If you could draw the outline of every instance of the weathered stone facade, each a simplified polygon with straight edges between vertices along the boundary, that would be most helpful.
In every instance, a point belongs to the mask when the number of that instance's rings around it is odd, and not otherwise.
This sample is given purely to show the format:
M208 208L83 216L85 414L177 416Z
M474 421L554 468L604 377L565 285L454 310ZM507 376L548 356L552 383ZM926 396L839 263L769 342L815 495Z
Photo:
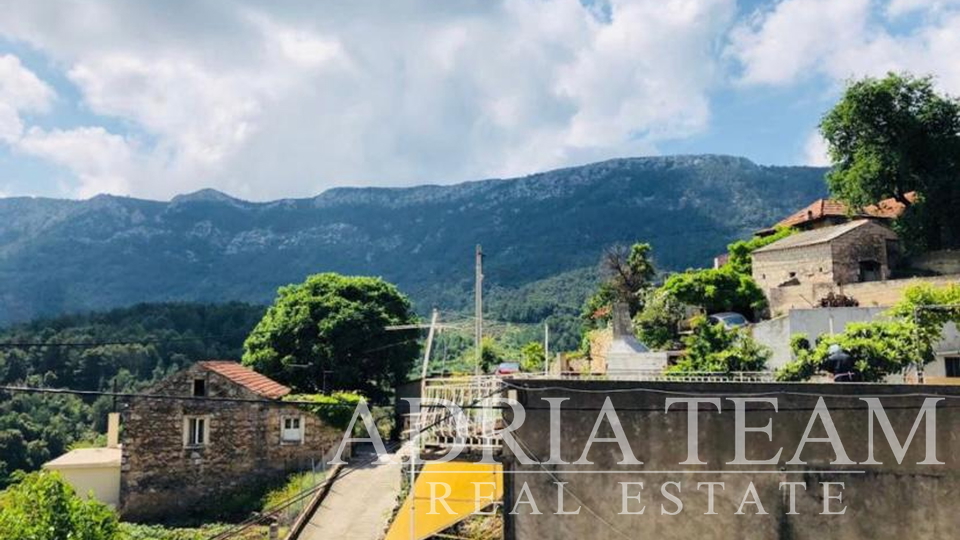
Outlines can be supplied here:
M148 392L160 396L183 396L181 399L139 397L128 403L124 413L120 499L120 512L124 519L134 521L152 521L179 517L211 507L240 492L280 479L289 472L308 469L340 441L341 433L297 406L266 398L247 387L205 367L201 362L162 381ZM299 418L303 436L301 442L283 442L280 429L285 418ZM203 418L205 432L203 444L189 444L189 418ZM202 381L203 398L195 397L194 381Z
M801 233L786 238L753 252L753 277L760 287L767 293L778 288L819 284L840 285L869 281L885 280L889 278L892 259L899 254L896 233L884 226L869 220L862 220Z

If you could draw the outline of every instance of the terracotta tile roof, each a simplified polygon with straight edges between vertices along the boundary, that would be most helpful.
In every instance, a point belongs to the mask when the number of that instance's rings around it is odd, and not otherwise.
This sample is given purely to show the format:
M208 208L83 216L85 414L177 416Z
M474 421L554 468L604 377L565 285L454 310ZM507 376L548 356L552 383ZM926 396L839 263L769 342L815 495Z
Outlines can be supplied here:
M864 212L869 215L874 217L894 219L900 216L905 210L907 206L893 198L889 198L881 201L875 205L871 205L864 208ZM912 203L916 202L916 192L910 192L905 194L905 198Z
M291 389L263 375L232 361L213 360L198 362L200 366L216 373L234 382L263 397L270 399L278 399L290 393Z
M818 199L811 204L778 222L771 230L780 227L791 227L829 217L872 217L890 219L897 218L902 214L906 207L901 203L892 198L881 201L875 205L871 205L864 208L860 212L849 213L847 205L841 201L832 199ZM915 192L906 193L906 198L913 203L916 199Z

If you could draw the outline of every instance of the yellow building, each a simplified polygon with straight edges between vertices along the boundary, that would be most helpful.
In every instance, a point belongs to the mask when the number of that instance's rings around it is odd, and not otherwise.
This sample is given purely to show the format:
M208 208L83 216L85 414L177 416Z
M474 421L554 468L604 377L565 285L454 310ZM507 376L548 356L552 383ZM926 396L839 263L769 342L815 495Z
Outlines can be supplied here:
M43 465L44 470L58 471L78 494L84 497L91 494L96 500L115 507L119 504L121 458L121 449L118 443L118 415L111 414L108 423L108 446L101 448L86 448L73 450Z

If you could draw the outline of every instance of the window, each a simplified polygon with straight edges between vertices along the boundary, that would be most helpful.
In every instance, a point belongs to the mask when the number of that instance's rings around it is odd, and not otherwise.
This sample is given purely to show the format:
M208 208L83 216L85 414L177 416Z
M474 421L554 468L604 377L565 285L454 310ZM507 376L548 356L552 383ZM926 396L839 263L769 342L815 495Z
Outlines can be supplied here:
M866 282L879 281L883 279L882 271L882 267L879 262L870 260L859 261L859 282Z
M956 378L960 376L960 357L944 357L945 371L946 377Z
M288 443L299 443L303 442L303 422L302 417L283 417L281 420L281 442Z
M193 384L193 397L206 397L206 379L194 379Z
M209 443L209 423L207 417L184 417L184 447L195 447L204 446Z

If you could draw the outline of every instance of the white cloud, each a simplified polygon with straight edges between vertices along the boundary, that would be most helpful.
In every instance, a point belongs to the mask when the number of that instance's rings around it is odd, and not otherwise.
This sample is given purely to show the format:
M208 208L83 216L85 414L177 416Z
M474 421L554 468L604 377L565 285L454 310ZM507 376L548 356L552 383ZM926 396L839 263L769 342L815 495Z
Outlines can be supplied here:
M64 67L89 110L131 126L148 145L92 127L69 131L29 131L30 151L72 169L80 180L80 192L120 190L139 196L163 197L208 185L253 199L310 195L337 184L447 182L487 176L516 174L616 155L655 152L659 142L701 132L709 123L709 93L718 80L716 48L736 11L734 0L616 0L609 2L609 16L600 17L576 0L505 0L444 2L359 0L340 4L296 2L257 3L173 3L163 10L113 0L38 3L1 0L0 36L28 43ZM80 139L94 146L99 156L88 159L74 150Z
M0 102L20 111L43 112L48 109L55 96L54 91L31 71L23 66L18 57L10 54L0 55Z
M828 145L821 135L818 131L815 131L808 136L804 148L803 163L810 166L831 166L831 161L828 152Z
M742 68L740 82L746 84L788 85L819 75L837 82L864 76L881 76L890 71L909 71L916 74L935 74L942 89L955 93L960 92L960 13L955 9L960 3L954 0L939 2L917 2L913 0L894 0L882 7L868 0L782 0L771 9L756 13L748 22L738 25L731 33L731 40L725 54L737 61ZM908 32L894 32L888 28L878 10L898 16L921 9L930 14Z
M66 167L77 175L79 185L72 194L84 198L104 192L123 195L131 193L131 181L141 174L147 174L147 169L139 165L135 156L135 149L125 138L109 133L101 127L46 131L35 127L28 130L16 146L19 151L48 159L53 162Z
M18 140L23 130L23 123L21 117L21 112L44 112L48 110L55 96L54 91L31 71L23 66L19 58L12 54L0 55L0 142L11 144Z
M6 103L0 102L0 142L13 143L19 139L23 129L23 124L16 109Z

